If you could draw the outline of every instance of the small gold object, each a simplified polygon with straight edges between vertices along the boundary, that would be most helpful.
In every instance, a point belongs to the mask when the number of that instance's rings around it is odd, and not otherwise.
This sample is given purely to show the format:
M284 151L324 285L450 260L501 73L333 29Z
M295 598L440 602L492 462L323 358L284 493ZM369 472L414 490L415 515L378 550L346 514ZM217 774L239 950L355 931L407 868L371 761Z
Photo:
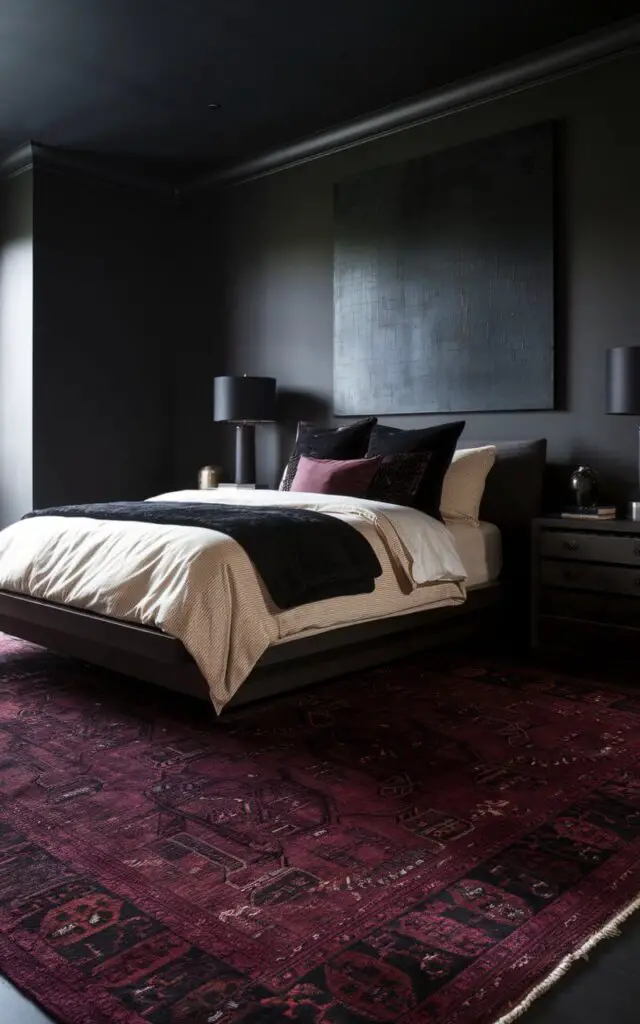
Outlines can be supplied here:
M200 469L198 475L198 483L199 489L205 489L216 488L220 482L221 472L220 467L208 465Z

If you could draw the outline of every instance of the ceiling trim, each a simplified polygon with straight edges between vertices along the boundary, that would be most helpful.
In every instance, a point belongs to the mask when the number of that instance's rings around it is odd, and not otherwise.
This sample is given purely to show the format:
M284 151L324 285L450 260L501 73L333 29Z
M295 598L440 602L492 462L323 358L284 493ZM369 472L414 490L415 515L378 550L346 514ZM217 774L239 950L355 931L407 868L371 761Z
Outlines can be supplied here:
M46 166L85 177L90 177L107 184L135 187L153 192L169 200L176 200L176 189L171 181L132 170L115 168L106 160L99 158L94 159L66 150L33 143L25 143L17 148L0 162L0 179L10 178L32 170L35 164Z
M34 143L31 147L36 163L84 177L90 177L107 184L132 187L154 192L169 200L176 199L176 191L173 183L162 178L134 170L115 167L105 158L93 158L71 151Z
M574 38L560 45L499 67L407 101L389 106L373 113L288 145L268 151L255 158L230 165L193 179L178 189L178 195L185 196L204 189L241 184L291 168L380 138L407 130L428 122L559 78L568 76L600 63L635 52L640 48L640 16L613 24L597 32Z
M26 143L18 147L0 162L0 179L15 177L32 169L33 167L33 150L30 143Z

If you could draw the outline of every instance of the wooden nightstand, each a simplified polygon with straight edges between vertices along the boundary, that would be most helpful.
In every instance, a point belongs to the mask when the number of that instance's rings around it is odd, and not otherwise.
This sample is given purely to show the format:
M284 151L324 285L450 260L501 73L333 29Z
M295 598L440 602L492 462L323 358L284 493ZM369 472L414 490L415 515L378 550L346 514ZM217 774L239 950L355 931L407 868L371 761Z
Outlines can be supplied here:
M569 650L602 650L606 646L614 653L624 648L627 653L630 645L640 652L640 523L629 520L597 521L556 517L537 518L533 521L532 558L531 646Z

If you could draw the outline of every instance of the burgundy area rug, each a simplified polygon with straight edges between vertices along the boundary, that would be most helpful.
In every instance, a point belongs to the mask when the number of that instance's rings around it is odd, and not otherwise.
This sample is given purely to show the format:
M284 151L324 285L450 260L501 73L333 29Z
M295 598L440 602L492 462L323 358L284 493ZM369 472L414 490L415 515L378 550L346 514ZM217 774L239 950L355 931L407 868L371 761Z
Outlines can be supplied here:
M640 698L593 683L438 652L217 719L208 707L5 639L0 640L0 969L53 1015L70 1024L251 1024L288 1021L321 1024L486 1024L508 1013L562 961L630 907L640 891Z

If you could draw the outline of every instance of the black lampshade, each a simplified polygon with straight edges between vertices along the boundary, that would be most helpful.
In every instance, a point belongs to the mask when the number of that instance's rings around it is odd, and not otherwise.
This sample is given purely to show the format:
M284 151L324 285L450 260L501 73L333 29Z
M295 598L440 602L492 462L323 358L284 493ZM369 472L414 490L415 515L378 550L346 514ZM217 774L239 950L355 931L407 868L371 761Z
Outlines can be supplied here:
M607 412L611 414L619 414L640 415L640 346L613 347L607 351L607 370L606 375L607 397Z
M235 423L251 423L270 422L275 420L276 404L276 379L268 377L230 376L214 377L214 420Z

